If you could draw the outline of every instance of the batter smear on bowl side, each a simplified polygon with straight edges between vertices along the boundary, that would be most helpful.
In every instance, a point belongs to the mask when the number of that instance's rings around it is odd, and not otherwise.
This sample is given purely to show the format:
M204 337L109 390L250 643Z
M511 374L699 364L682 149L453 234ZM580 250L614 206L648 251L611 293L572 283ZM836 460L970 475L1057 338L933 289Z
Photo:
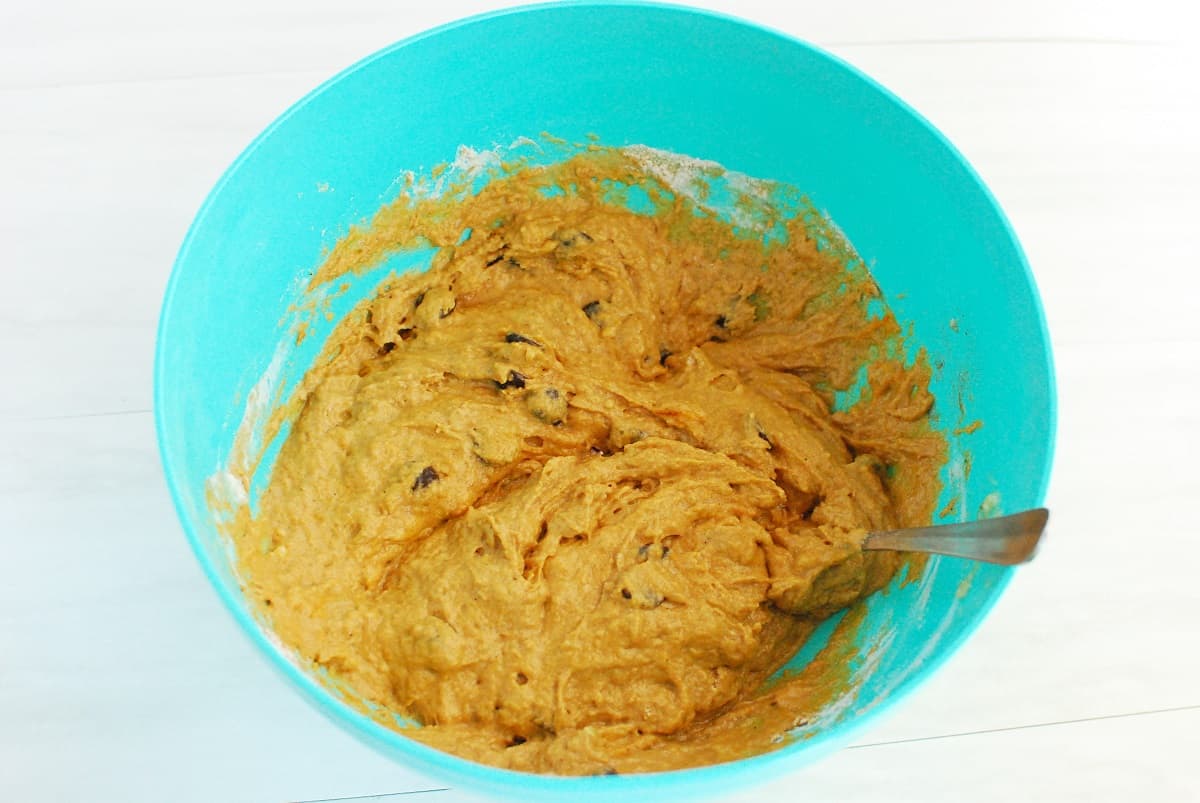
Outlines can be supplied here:
M906 362L899 329L867 271L840 238L803 213L749 229L674 190L632 150L596 148L552 166L522 165L470 192L435 198L406 193L338 243L314 279L314 286L377 264L396 250L431 245L439 249L429 271L392 276L341 321L280 415L292 423L253 516L242 507L230 525L245 589L278 639L389 721L392 714L423 724L404 733L438 748L488 764L529 771L574 774L669 769L735 758L769 749L816 704L821 691L807 673L763 686L823 619L885 585L905 557L858 549L866 530L929 523L937 495L946 442L930 425L929 369L923 356Z

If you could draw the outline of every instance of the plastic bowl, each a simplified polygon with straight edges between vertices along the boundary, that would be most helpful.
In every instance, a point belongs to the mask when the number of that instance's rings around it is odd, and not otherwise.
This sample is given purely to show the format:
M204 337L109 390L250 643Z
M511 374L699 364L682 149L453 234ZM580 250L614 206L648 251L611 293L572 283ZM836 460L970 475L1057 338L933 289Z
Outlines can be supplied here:
M461 21L406 40L371 56L314 90L261 134L223 175L198 214L179 253L161 311L155 374L155 416L164 470L184 529L204 570L243 630L301 694L333 720L389 756L469 789L547 798L711 794L794 770L849 742L863 727L922 683L983 620L1009 580L1011 570L952 559L931 560L918 583L896 584L868 601L851 688L810 728L776 752L725 764L669 773L590 777L533 776L483 766L430 749L361 715L292 661L248 609L206 499L206 482L226 458L253 385L271 363L296 286L347 226L368 217L394 192L397 176L450 159L460 144L482 149L546 131L577 142L594 133L608 145L640 143L719 162L731 170L795 184L834 219L870 266L896 315L939 366L933 384L948 435L960 402L983 429L953 435L946 494L962 517L1041 504L1052 454L1055 400L1049 343L1037 293L1016 238L994 200L961 155L915 112L865 75L809 45L745 22L679 7L609 4L568 4L528 7Z

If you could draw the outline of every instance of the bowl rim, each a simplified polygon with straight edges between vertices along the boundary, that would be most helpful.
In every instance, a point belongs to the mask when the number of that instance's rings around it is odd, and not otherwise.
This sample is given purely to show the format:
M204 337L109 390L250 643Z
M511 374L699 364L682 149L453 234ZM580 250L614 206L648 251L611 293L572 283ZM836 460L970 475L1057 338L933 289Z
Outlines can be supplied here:
M1013 569L1004 570L980 607L979 614L911 676L893 688L885 700L850 721L774 751L729 762L686 769L612 776L563 776L520 772L477 763L427 746L381 724L349 706L292 662L252 616L237 585L226 582L203 548L198 531L184 507L180 478L171 465L172 440L162 417L166 342L171 338L170 317L183 267L213 204L247 159L298 111L354 73L417 42L464 27L484 24L501 17L547 13L579 7L638 9L701 17L744 28L806 51L865 84L925 128L960 165L982 193L1011 242L1032 299L1037 326L1043 343L1047 384L1047 451L1036 496L1038 503L1045 499L1054 459L1058 421L1058 404L1052 344L1039 288L1010 220L973 166L933 124L894 93L855 66L813 44L763 24L729 14L672 3L631 0L572 0L521 5L461 18L399 40L351 64L306 93L264 128L223 172L194 216L173 264L164 295L157 326L153 376L154 421L160 459L173 504L192 551L223 604L263 657L311 704L339 726L386 755L421 770L484 791L515 790L541 797L610 795L630 791L676 795L702 794L735 784L759 785L844 747L888 714L948 661L977 630L1011 581Z

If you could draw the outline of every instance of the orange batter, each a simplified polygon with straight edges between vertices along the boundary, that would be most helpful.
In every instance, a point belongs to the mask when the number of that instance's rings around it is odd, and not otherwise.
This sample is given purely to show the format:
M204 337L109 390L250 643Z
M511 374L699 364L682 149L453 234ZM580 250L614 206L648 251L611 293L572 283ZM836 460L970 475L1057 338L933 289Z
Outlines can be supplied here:
M932 404L925 361L903 365L895 319L867 314L877 286L844 247L818 247L812 219L778 220L782 234L765 242L668 191L624 151L598 150L549 168L525 167L462 201L401 199L340 242L317 277L320 282L376 263L394 249L426 243L441 247L430 271L391 279L340 323L291 401L292 424L254 518L243 510L232 527L246 589L281 640L369 702L425 725L406 733L453 753L498 766L553 773L625 772L688 766L765 750L820 701L802 677L761 693L762 682L798 648L818 621L887 583L902 557L858 548L866 531L929 522L946 445L926 420ZM859 403L835 413L835 392L850 388L866 363L870 376ZM619 190L636 186L648 191L649 209L629 210Z

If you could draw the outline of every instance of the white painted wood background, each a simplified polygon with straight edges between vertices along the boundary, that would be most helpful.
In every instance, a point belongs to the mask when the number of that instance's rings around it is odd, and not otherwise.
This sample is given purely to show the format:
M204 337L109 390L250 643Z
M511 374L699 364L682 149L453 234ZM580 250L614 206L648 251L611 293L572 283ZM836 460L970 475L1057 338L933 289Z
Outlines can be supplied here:
M145 0L2 0L0 15L0 799L8 801L304 801L436 790L403 798L448 803L465 797L371 752L330 724L280 683L221 608L186 546L161 477L150 412L152 350L160 298L177 248L200 202L225 166L275 116L317 83L360 57L429 26L507 3L443 1L412 8L385 0L213 0L185 4ZM740 801L1200 801L1200 535L1196 455L1200 442L1200 265L1200 115L1196 28L1185 3L1046 0L777 3L745 1L702 3L779 28L826 47L872 74L923 112L961 148L997 194L1023 240L1046 302L1060 378L1061 426L1050 504L1054 512L1049 544L1034 565L1023 569L983 628L947 667L858 745L802 772L734 798Z

